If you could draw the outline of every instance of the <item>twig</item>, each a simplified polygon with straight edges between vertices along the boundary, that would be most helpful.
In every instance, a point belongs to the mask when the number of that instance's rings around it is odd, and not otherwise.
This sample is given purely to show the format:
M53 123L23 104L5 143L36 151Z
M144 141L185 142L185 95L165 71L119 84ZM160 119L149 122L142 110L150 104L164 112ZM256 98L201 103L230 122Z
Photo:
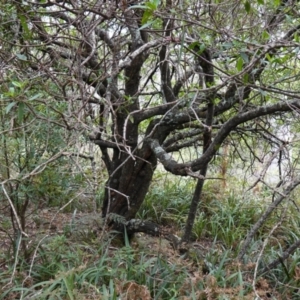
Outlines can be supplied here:
M30 278L33 267L34 261L37 256L37 252L39 247L43 240L49 236L48 234L44 236L39 242L35 249L32 259L30 266L30 268L28 274L25 278L22 283L22 287L24 287L24 283L25 284L27 279ZM20 297L22 300L23 296L24 290L23 288L21 292L21 297Z
M257 261L255 265L255 269L252 284L252 286L255 293L258 298L256 299L260 299L258 294L257 293L255 286L258 271L259 261L260 261L263 254L264 250L267 245L269 238L278 227L279 226L281 225L282 221L280 221L273 227L271 231L268 235L268 236L264 241L263 245L258 257Z
M27 237L29 236L23 231L20 220L19 219L18 215L16 211L12 201L9 196L4 185L4 183L2 183L2 188L5 195L7 199L8 200L12 210L16 219L17 223L19 229L22 234L23 235Z
M198 173L192 171L191 168L186 167L185 170L187 175L191 176L191 177L203 180L207 178L202 175Z
M18 255L20 250L20 246L22 238L20 235L20 239L19 237L18 242L15 256L15 260L12 273L10 280L7 284L2 287L2 291L3 290L8 286L12 284L13 280L15 274L18 261Z
M238 257L241 260L243 258L252 239L259 229L265 222L269 216L278 205L300 184L300 177L298 177L288 185L289 186L285 189L283 194L279 194L276 200L270 204L266 211L265 211L259 219L254 225L250 231L240 250Z
M286 259L288 258L288 256L292 254L300 245L300 239L293 244L285 251L284 251L280 257L272 262L263 269L258 275L260 276L266 273L271 270L275 267L280 263Z

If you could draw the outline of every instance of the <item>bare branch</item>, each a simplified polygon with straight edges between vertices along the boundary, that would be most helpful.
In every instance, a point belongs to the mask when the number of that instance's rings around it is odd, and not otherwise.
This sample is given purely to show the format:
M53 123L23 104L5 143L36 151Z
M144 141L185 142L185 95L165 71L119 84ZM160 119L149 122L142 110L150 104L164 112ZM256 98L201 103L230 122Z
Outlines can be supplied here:
M170 155L165 155L166 153L164 149L159 145L158 141L152 140L150 144L151 148L160 160L166 169L172 173L177 175L186 176L186 168L191 168L193 172L201 169L203 165L210 161L215 154L221 146L223 142L230 133L235 128L239 125L246 122L254 119L258 117L279 112L286 112L291 111L295 109L300 109L300 100L292 100L288 101L279 103L272 105L263 106L237 115L228 120L220 129L214 138L212 142L204 154L198 159L185 163L178 163L174 161Z
M246 239L243 244L238 255L238 259L242 260L253 238L259 229L265 222L269 216L274 210L284 199L288 197L293 190L300 184L300 178L296 178L284 189L283 194L279 194L277 198L274 202L272 202L268 208L262 215L252 228L248 234Z

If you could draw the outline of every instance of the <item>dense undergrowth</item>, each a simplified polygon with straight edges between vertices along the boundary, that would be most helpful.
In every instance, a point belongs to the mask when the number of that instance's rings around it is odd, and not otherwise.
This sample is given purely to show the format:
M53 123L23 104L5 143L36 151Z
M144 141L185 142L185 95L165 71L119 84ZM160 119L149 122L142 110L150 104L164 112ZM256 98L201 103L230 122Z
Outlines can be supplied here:
M217 184L207 183L194 227L193 240L187 253L180 255L166 240L137 234L130 242L126 237L123 244L117 243L113 234L104 233L99 226L96 230L73 221L74 213L71 217L71 221L53 232L36 230L30 234L35 237L28 245L31 254L28 260L23 259L22 253L15 254L19 239L12 240L10 246L1 248L0 299L167 299L299 299L300 263L300 250L295 251L289 259L282 262L266 274L259 274L267 264L277 259L283 250L300 238L297 203L287 202L274 213L256 235L242 262L238 262L236 258L242 242L250 228L255 223L266 206L273 199L266 193L254 194L250 192L243 194L236 189L220 188ZM180 236L185 223L191 196L192 185L190 181L167 179L164 183L159 177L154 183L139 213L139 217L159 223L167 230Z

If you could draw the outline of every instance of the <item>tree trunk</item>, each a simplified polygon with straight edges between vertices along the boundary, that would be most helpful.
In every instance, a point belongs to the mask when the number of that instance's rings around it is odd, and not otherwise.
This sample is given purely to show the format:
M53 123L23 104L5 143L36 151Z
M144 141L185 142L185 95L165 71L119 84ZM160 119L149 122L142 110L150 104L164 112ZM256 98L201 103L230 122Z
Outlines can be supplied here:
M103 216L105 217L112 213L122 216L127 220L134 218L144 200L149 188L156 165L156 157L150 152L149 158L142 159L137 155L136 160L126 157L127 161L121 166L115 169L115 172L107 182L106 187L103 205Z
M197 209L200 201L204 183L204 179L198 179L190 207L188 216L185 228L184 234L181 241L182 244L189 242L191 237L193 227L197 212ZM206 127L204 128L203 137L203 152L204 154L211 144L212 138L212 131L211 126L213 125L214 113L215 109L214 104L214 98L215 97L211 96L207 105ZM198 64L202 67L205 78L205 82L207 86L212 86L214 83L214 71L210 51L206 49L198 58ZM203 166L200 171L200 175L204 178L206 175L209 162L208 160Z
M149 54L146 50L131 60L131 64L124 69L125 81L125 90L124 97L115 98L113 107L115 116L113 130L114 141L118 145L114 150L114 155L109 164L109 180L107 181L103 206L103 216L107 216L112 213L125 217L127 221L134 218L144 199L149 188L156 165L156 158L151 152L150 148L144 143L142 149L138 149L139 133L139 123L128 118L128 112L138 111L140 107L138 96L141 76L141 67ZM134 15L134 11L127 11L125 14L126 21L130 27L130 33L132 37L132 43L130 47L131 53L140 48L143 44L147 42L147 35L143 35L139 29L138 20ZM117 82L118 78L114 78L115 86L118 86ZM108 156L105 161L109 161Z

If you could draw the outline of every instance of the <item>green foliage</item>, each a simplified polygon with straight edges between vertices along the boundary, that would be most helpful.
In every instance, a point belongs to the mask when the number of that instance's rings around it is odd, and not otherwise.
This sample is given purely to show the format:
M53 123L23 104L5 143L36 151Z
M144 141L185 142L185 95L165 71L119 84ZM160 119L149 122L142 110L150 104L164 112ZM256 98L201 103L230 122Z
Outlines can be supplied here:
M97 128L97 133L113 147L103 154L109 174L114 174L112 190L125 194L130 201L133 195L127 195L127 186L122 181L132 158L126 155L136 155L138 160L149 164L150 149L143 137L162 137L161 142L171 149L201 145L201 134L194 136L193 129L205 128L205 104L213 91L216 119L211 128L213 141L225 127L224 123L233 117L237 118L256 109L261 112L264 105L290 102L299 92L299 38L297 30L299 3L283 1L216 1L199 5L199 1L181 1L175 6L156 0L152 0L127 7L127 3L109 6L105 1L97 2L98 10L90 9L94 1L81 3L83 9L75 10L54 0L50 10L45 8L46 1L39 1L32 7L26 2L1 2L1 20L0 153L0 179L1 183L0 232L4 237L5 251L0 253L0 281L3 286L10 282L2 298L12 292L18 298L86 299L91 294L103 299L116 299L129 291L121 290L129 283L147 286L153 299L176 299L187 277L194 273L160 255L147 254L130 247L129 238L125 238L125 247L119 249L102 240L97 245L97 229L77 230L75 217L78 206L83 209L87 194L94 198L99 207L104 188L104 174L95 179L95 169L79 159L78 153L85 152L86 130ZM239 297L245 296L250 274L233 265L239 246L270 201L272 190L258 197L262 202L246 200L236 192L238 184L245 184L245 179L236 178L232 185L222 195L206 180L194 227L194 236L204 253L189 253L198 270L204 267L198 264L203 259L207 273L216 280L216 285L221 288L231 287L239 289ZM233 162L251 163L246 167L255 168L255 161L263 162L280 147L287 147L290 142L277 135L277 130L288 124L294 132L300 131L294 106L292 115L283 117L281 109L269 117L260 117L233 128L227 140L234 150L228 154ZM139 216L179 230L185 223L195 184L192 180L166 178L159 172L139 212ZM297 210L286 206L277 208L276 212L264 222L251 244L245 256L245 262L266 265L300 238ZM271 283L280 285L280 291L291 298L298 296L290 287L299 285L299 250L268 274ZM42 221L39 214L44 207L56 207L58 211L74 211L71 223L64 226L60 233L52 236L48 231L41 239L34 225ZM201 274L190 290L194 299L208 298L217 299L215 286L206 282ZM101 95L98 109L103 111L103 118L86 114L87 90L93 86ZM299 142L295 140L287 173L290 178L299 171L298 148ZM214 68L214 86L200 82L200 77L205 80L205 65ZM107 220L122 223L128 220L118 214L110 213ZM138 27L147 33L147 48L135 32ZM211 165L215 169L223 162L220 154ZM178 96L167 99L167 94L172 94L173 87L178 87ZM121 134L128 128L132 130L128 139ZM132 50L137 50L148 48L136 57ZM174 127L179 137L172 142ZM197 289L207 291L203 297L199 296ZM222 141L213 148L221 152ZM209 240L209 251L201 244ZM279 228L269 236L276 224ZM121 118L129 116L125 124ZM132 171L139 164L131 164ZM128 19L128 10L134 18ZM201 67L194 65L201 60ZM132 145L139 145L134 151Z
M199 240L202 237L214 237L223 242L226 247L236 249L237 243L243 239L250 227L258 218L261 209L258 203L251 202L245 203L245 201L232 194L219 201L219 200L210 201L208 205L203 207L205 213L201 211L195 222L194 231L195 235Z
M192 182L186 181L176 177L171 176L171 179L167 179L163 184L156 184L156 181L160 181L163 180L163 174L159 175L158 173L158 177L155 179L152 187L141 207L139 211L139 216L144 219L150 219L161 224L183 224L185 220L188 210L191 198L191 190L193 189L194 183Z
M246 1L244 5L245 5L245 9L247 13L249 13L251 9L251 3L248 1Z
M152 299L169 299L177 295L187 275L185 268L169 264L162 256L150 257L147 255L140 255L138 251L133 249L129 245L119 249L115 249L112 253L108 253L108 243L98 244L98 250L90 257L85 254L85 257L89 262L82 264L82 258L84 246L78 243L74 244L70 244L64 236L58 236L53 239L46 241L37 255L35 263L31 272L31 276L33 283L30 287L20 286L20 282L6 291L1 295L0 299L5 299L8 293L12 294L16 293L25 297L32 299L39 299L49 297L76 299L90 293L106 299L118 299L123 287L126 295L126 284L132 282L138 286L146 285L151 292ZM0 277L0 284L4 278Z
M263 206L256 201L246 201L237 196L232 192L231 194L223 194L222 199L217 196L214 185L205 185L205 187L197 216L195 222L193 232L197 241L204 237L215 238L223 243L227 249L233 248L237 251L237 243L243 239L252 224L256 222L260 214L263 210ZM184 225L187 215L189 206L192 196L193 184L184 180L176 178L172 178L161 184L155 184L148 194L139 212L139 216L144 219L149 219L164 225L174 225L180 228Z
M192 292L193 299L198 299L205 288L211 297L217 299L230 299L229 290L240 298L252 295L252 287L249 283L249 269L236 261L236 256L239 244L244 238L251 225L256 221L265 204L258 201L241 199L232 193L224 194L223 200L217 200L213 185L208 184L205 202L199 209L199 213L193 230L197 237L196 248L191 248L182 262L172 261L158 252L152 250L151 243L145 247L130 246L128 239L123 247L117 248L111 244L110 237L100 240L93 234L77 234L78 227L83 229L81 223L71 222L67 236L62 234L46 238L38 246L32 266L24 261L20 265L20 274L14 277L14 285L5 290L0 299L4 299L9 294L35 299L54 297L58 299L87 299L90 294L103 299L117 299L129 293L129 286L140 288L154 299L179 299L183 296L190 297ZM146 204L143 208L144 216L180 227L185 219L188 210L185 204L190 202L191 186L184 180L175 181L169 177L162 185L162 177L158 176L160 184L154 185L152 193L149 193ZM286 245L292 245L300 236L296 209L292 206L289 215L278 232L266 247L259 263L259 270L278 257ZM297 285L297 274L300 262L300 254L297 250L288 260L283 262L266 276L270 284L282 284L277 290L290 295L291 300L297 293L288 287ZM269 228L265 228L253 241L245 258L247 263L257 262L262 248L263 240L269 232ZM8 260L9 270L0 275L0 286L8 282L12 266ZM194 273L202 273L190 284L190 276ZM266 226L272 226L279 216L275 216ZM24 274L30 269L30 276L26 279ZM181 214L181 218L175 218L176 214ZM193 265L196 269L188 269ZM167 200L162 201L166 196Z
M297 299L299 295L298 287L299 285L299 279L298 277L300 265L300 252L298 248L286 261L282 261L270 272L265 276L272 284L277 286L278 291L282 294L287 295L287 298L292 299ZM263 258L262 264L263 266L273 261L278 259L283 249L279 250L273 247L268 250L266 254Z
M78 141L78 136L74 137L72 132L67 133L62 116L68 105L58 102L49 96L48 92L56 92L56 87L50 84L46 85L42 81L29 79L21 72L7 71L7 77L8 81L0 87L0 128L1 132L0 145L1 149L0 158L0 178L1 184L0 195L5 202L14 207L15 211L11 216L11 228L14 228L14 234L9 233L13 240L18 238L20 230L27 232L27 219L33 213L44 207L62 206L68 204L66 209L73 210L77 202L73 201L81 190L85 188L86 175L82 175L70 160L69 154L77 152L73 145ZM28 240L23 236L19 256L24 255L25 260L30 255L32 248L26 245ZM4 207L4 203L0 202L1 208ZM19 254L14 251L14 255ZM16 244L16 240L12 243Z
M157 27L158 23L160 24L161 23L159 19L155 17L154 13L158 8L160 4L160 0L151 0L153 1L148 1L143 3L143 5L135 5L131 6L131 9L141 9L144 11L143 14L141 22L142 26L141 25L140 30L150 27L150 26Z
M239 57L236 63L236 67L239 72L242 70L244 62L242 58L240 57Z

